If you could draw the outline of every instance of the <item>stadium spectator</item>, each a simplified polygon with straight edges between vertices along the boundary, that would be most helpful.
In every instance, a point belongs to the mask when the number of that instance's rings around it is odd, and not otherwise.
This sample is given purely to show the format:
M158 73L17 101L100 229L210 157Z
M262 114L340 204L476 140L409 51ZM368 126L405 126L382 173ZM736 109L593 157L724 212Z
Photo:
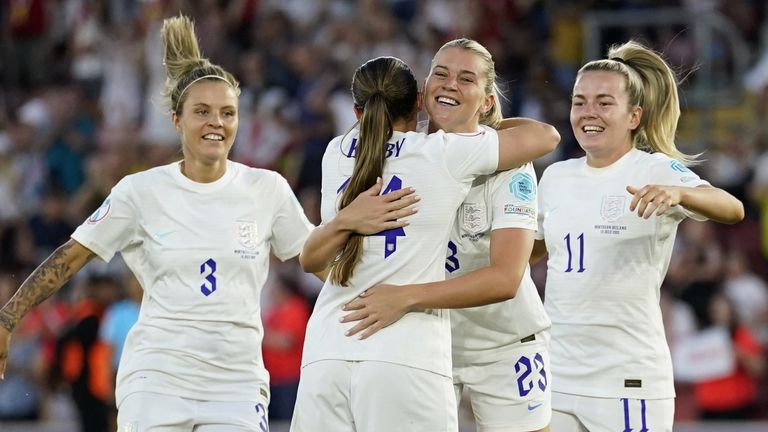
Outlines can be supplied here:
M701 419L708 420L747 420L755 418L756 413L758 396L757 390L760 378L764 375L766 366L761 346L750 329L739 322L731 303L723 293L718 293L711 297L709 307L709 326L714 326L726 330L731 339L735 366L733 371L726 376L697 382L694 388L696 401L699 409Z

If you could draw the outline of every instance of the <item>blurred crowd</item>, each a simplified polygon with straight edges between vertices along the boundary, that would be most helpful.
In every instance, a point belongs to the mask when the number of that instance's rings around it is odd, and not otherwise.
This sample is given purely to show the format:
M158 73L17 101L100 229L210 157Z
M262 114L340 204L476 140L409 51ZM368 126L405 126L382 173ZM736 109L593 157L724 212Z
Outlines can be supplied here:
M312 222L319 223L320 162L326 143L355 123L348 87L354 69L370 57L393 54L411 64L419 79L426 77L432 56L445 41L462 36L476 39L492 51L505 93L505 116L530 116L556 125L564 138L555 155L537 163L538 171L553 161L580 155L569 126L569 95L576 71L584 61L584 20L596 10L648 10L674 6L695 14L719 14L731 23L751 54L749 75L740 79L738 115L710 134L684 134L680 148L705 154L694 171L743 200L748 216L742 224L727 226L685 221L680 230L661 298L679 383L677 416L681 418L767 419L768 413L766 358L768 347L768 23L765 1L743 0L201 0L0 0L0 246L0 305L5 303L32 269L68 237L107 196L112 186L124 175L180 158L179 139L159 101L164 77L159 26L164 18L183 12L195 19L203 54L235 74L241 83L240 125L232 159L254 166L278 170L289 180ZM82 412L114 416L113 379L125 335L137 316L142 290L118 256L111 263L93 262L53 298L36 308L16 330L5 380L0 383L0 420L44 420L61 415L62 404ZM293 264L275 261L264 295L262 313L265 323L264 357L272 376L272 419L290 418L306 322L320 284ZM633 36L661 51L693 83L696 79L696 59L691 57L693 31L687 28L619 28L603 34L603 43L622 42ZM712 100L708 107L684 107L683 121L703 109L732 109ZM713 39L710 48L724 62L729 62L728 46ZM533 270L543 295L543 266Z

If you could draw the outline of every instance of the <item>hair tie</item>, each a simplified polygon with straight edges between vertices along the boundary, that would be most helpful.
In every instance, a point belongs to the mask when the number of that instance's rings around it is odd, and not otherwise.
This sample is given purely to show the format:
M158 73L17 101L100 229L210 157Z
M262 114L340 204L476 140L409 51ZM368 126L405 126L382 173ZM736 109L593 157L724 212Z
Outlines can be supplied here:
M632 67L628 62L621 58L617 57L612 57L608 59L614 61L615 61L623 64L629 67Z
M195 79L185 86L179 94L174 111L178 111L178 105L181 100L183 95L191 85L201 80L210 78L215 79L219 79L229 84L230 84L226 79L220 76L210 74L212 75L205 75Z

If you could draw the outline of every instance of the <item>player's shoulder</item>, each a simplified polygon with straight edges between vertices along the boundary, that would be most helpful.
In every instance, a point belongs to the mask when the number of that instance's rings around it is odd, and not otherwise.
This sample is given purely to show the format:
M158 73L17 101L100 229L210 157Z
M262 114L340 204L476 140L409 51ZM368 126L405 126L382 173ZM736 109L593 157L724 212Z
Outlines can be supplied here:
M569 159L552 163L545 169L542 175L542 179L556 176L558 177L567 176L581 169L586 163L586 156L582 157Z
M659 169L670 170L682 173L691 171L684 163L670 156L660 152L649 153L642 151L638 151L638 160L645 162L649 166Z
M249 184L254 184L264 182L268 182L273 184L282 183L287 183L287 180L279 173L275 171L267 169L248 166L239 162L229 161L229 169L234 169L236 172L236 177L240 179L240 181Z
M133 188L153 188L168 182L172 177L172 169L179 169L179 161L168 164L149 168L144 170L129 174L124 177L115 185L114 189L119 190Z
M345 134L337 136L331 139L326 147L325 154L336 152L341 154L342 144L345 140L350 141L357 137L357 129L352 129Z
M493 182L496 185L505 185L517 182L529 183L534 189L537 182L537 176L533 164L529 162L519 167L508 170L500 171L494 174L488 176L489 180Z

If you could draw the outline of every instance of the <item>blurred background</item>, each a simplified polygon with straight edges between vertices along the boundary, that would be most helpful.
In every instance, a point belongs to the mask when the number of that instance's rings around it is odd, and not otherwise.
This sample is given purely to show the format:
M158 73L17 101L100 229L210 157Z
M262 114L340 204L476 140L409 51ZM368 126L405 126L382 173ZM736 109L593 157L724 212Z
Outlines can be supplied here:
M678 146L687 153L703 153L704 162L693 170L744 201L747 220L734 226L686 222L680 227L669 272L662 289L662 306L677 379L677 431L768 431L768 380L766 370L768 325L768 2L755 0L5 0L0 0L0 304L4 304L35 266L70 236L124 175L181 158L179 140L159 100L164 76L159 28L163 19L181 12L195 18L203 55L234 73L241 82L240 125L232 159L251 165L277 170L288 179L313 223L319 222L320 162L326 143L355 123L348 88L354 69L370 57L393 54L411 64L420 81L426 77L432 56L445 41L458 37L476 38L492 52L505 94L505 116L529 116L557 125L563 139L556 153L536 162L539 172L550 163L581 154L568 123L569 96L577 68L587 60L604 56L608 45L635 38L662 52L680 75L683 115L679 127ZM15 332L5 381L0 382L0 429L4 431L95 431L87 419L114 415L114 375L125 335L137 316L142 290L118 256L111 263L93 262L55 296L29 314ZM305 324L321 284L292 263L274 262L263 297L264 357L272 376L272 431L287 430L297 384ZM462 405L463 431L474 431L470 412ZM540 265L533 272L543 295L545 269Z

